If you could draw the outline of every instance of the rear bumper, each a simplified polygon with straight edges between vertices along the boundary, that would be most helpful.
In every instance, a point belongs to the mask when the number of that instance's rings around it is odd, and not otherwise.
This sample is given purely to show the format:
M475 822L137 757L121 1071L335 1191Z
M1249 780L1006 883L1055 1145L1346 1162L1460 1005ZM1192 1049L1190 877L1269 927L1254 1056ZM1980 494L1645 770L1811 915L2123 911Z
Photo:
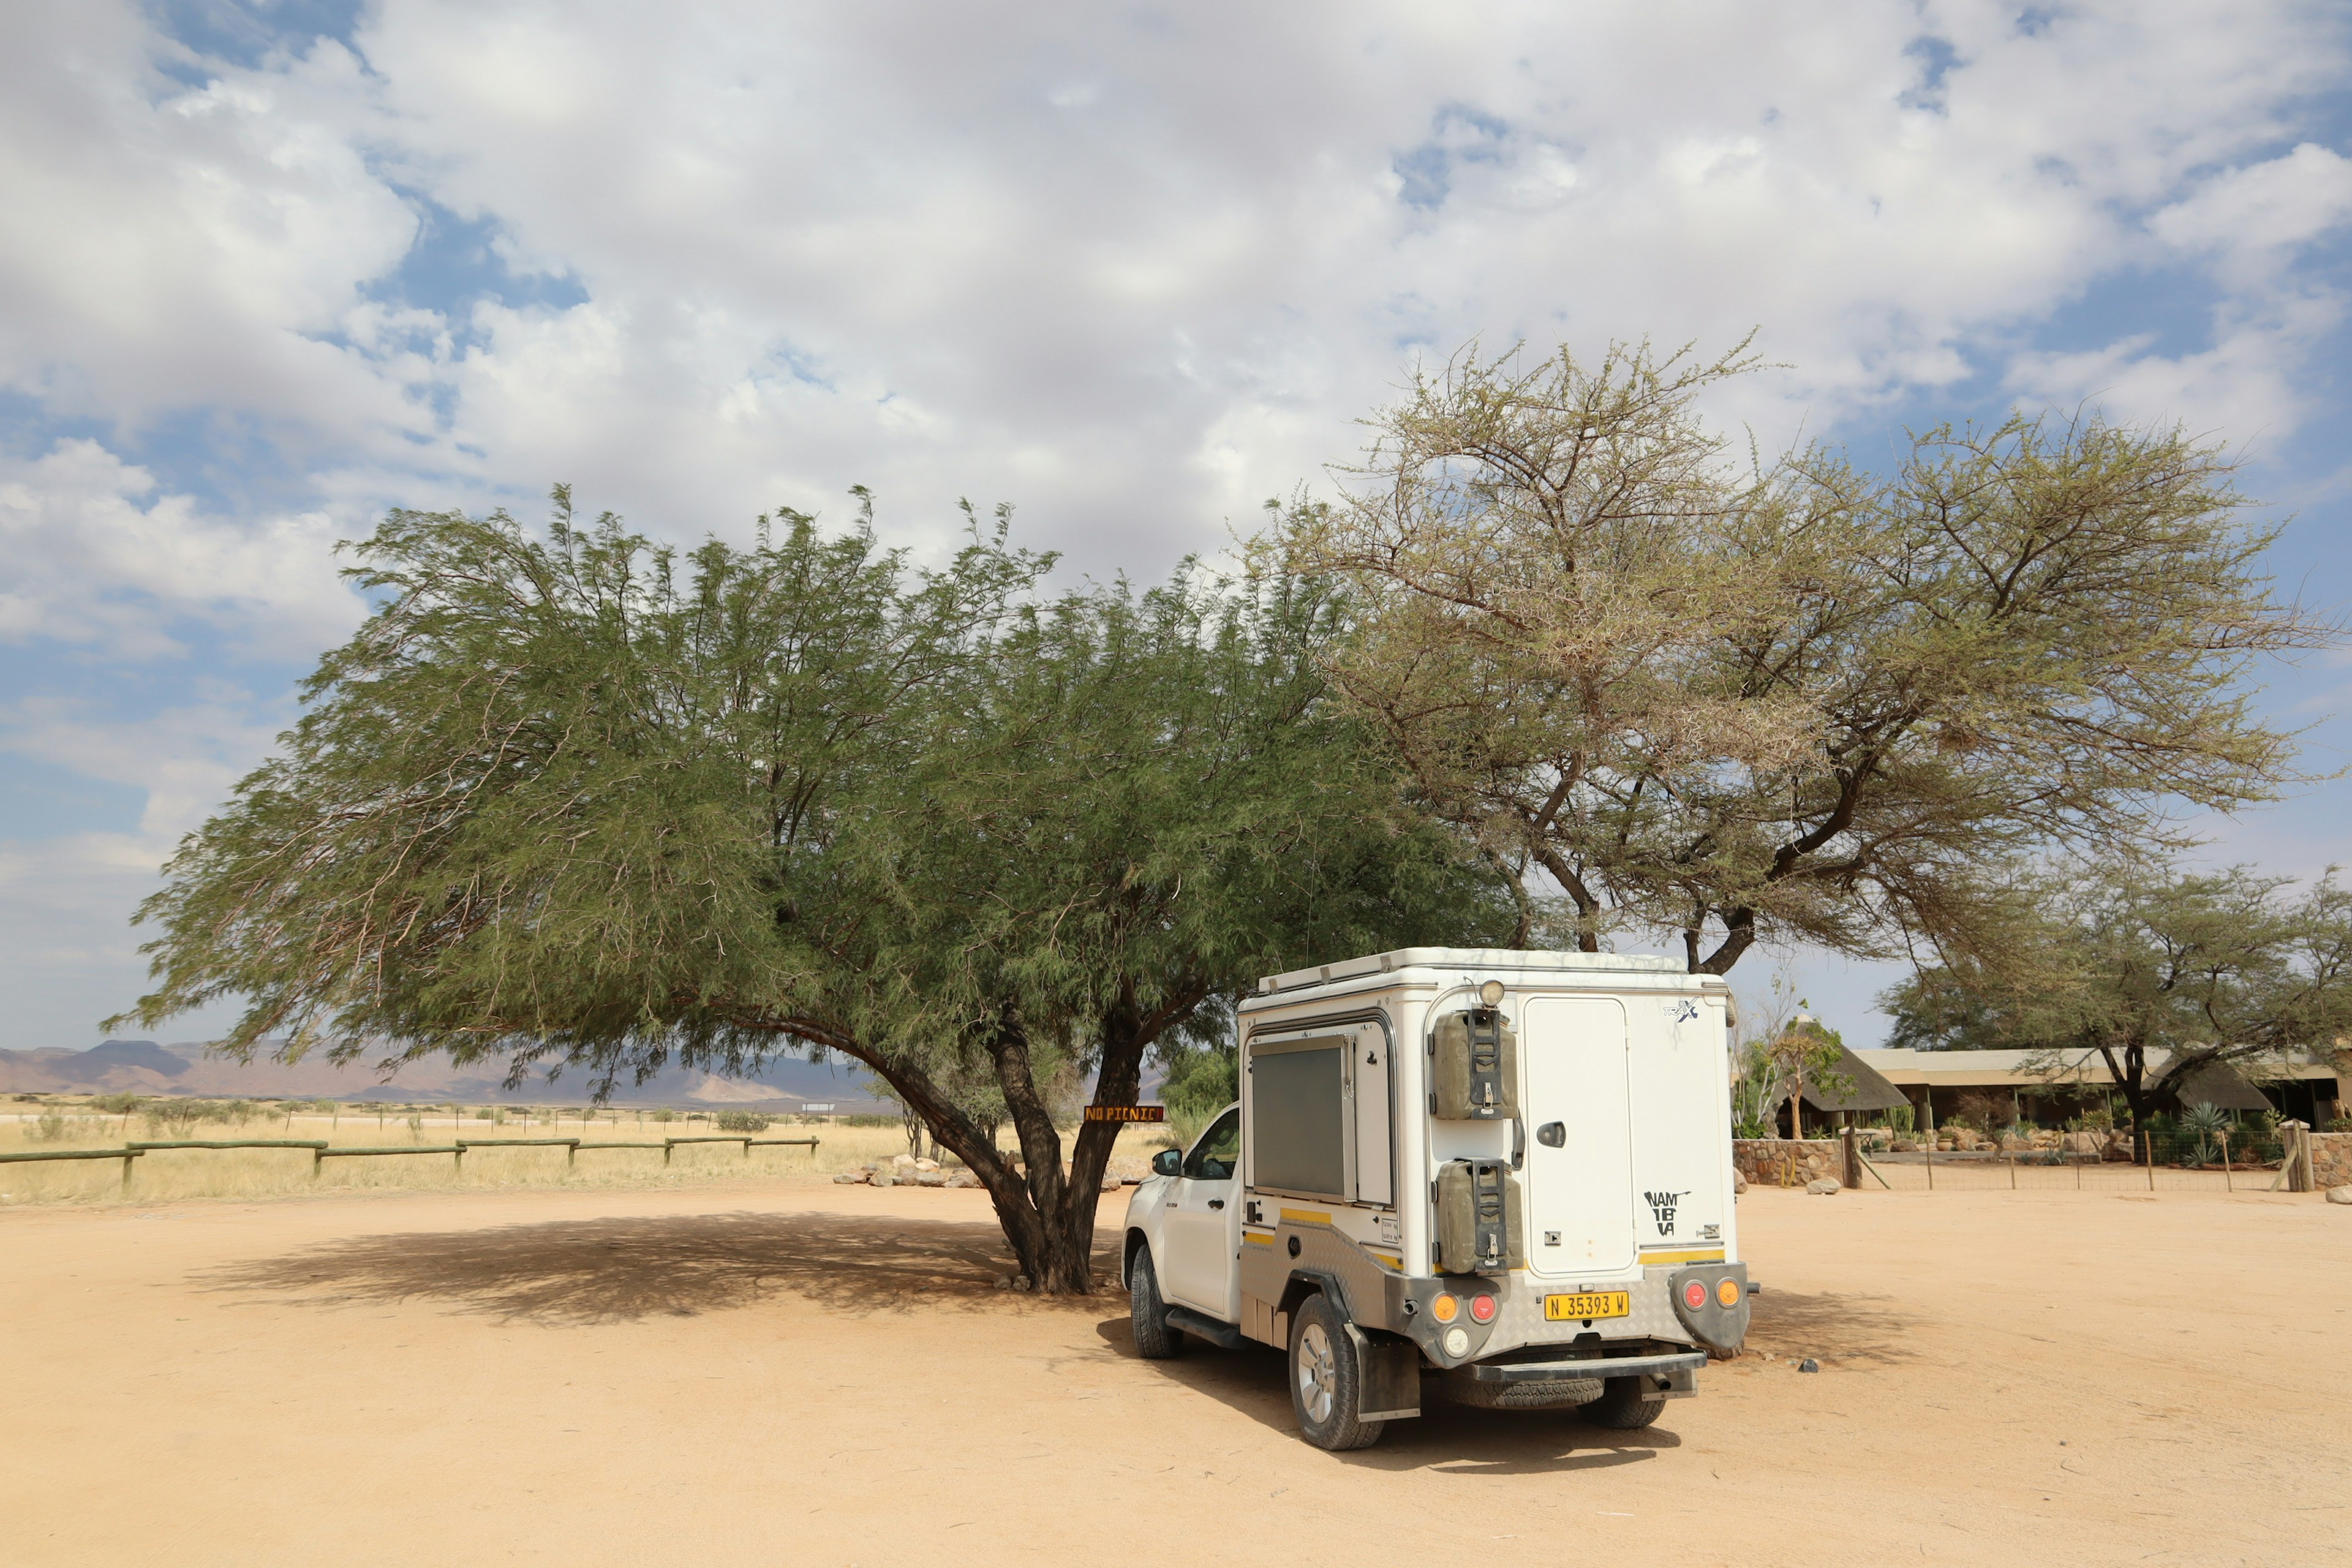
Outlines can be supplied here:
M1476 1363L1463 1369L1476 1384L1491 1387L1502 1404L1556 1385L1576 1401L1598 1397L1611 1380L1638 1378L1647 1396L1665 1399L1694 1397L1696 1394L1696 1375L1709 1359L1703 1351L1628 1357L1589 1357L1554 1361ZM1584 1386L1570 1394L1570 1384Z

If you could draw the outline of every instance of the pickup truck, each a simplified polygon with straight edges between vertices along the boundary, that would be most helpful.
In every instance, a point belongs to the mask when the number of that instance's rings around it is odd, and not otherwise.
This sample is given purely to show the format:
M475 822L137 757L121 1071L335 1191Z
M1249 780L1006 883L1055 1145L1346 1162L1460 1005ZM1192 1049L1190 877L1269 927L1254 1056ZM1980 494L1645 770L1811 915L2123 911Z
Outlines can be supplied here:
M1414 948L1264 979L1238 1013L1241 1096L1183 1150L1163 1149L1128 1206L1122 1262L1138 1352L1152 1359L1180 1354L1189 1338L1234 1349L1251 1341L1284 1351L1297 1425L1307 1442L1333 1450L1366 1447L1432 1396L1487 1408L1568 1408L1607 1428L1640 1428L1658 1419L1667 1400L1693 1396L1708 1359L1736 1352L1746 1334L1751 1286L1738 1256L1728 1126L1728 987L1658 957Z

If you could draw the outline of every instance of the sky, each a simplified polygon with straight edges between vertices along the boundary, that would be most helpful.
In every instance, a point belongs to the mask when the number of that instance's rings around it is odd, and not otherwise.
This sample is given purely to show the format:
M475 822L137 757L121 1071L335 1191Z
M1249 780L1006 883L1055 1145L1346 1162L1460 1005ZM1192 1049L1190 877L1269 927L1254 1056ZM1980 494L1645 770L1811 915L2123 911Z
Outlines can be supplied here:
M1592 353L1616 339L1721 349L1749 334L1776 368L1726 389L1709 413L1771 447L1803 434L1881 461L1905 426L2043 407L2181 426L2231 444L2263 518L2294 518L2270 562L2284 593L2337 612L2352 600L2352 405L2343 378L2352 286L2352 11L2336 4L1721 3L1119 5L830 4L20 0L0 11L0 1047L86 1047L142 987L133 911L165 858L291 721L295 682L362 616L333 549L394 506L541 514L551 482L659 537L740 539L778 505L843 519L851 485L872 487L885 539L931 553L956 539L958 498L1013 504L1021 542L1065 552L1069 574L1158 576L1186 553L1225 549L1270 497L1323 489L1413 366L1478 342ZM2352 784L2326 779L2258 814L2204 823L2207 858L2305 877L2352 854ZM2306 733L2305 766L2325 775L2352 761L2344 658L2254 670L2261 710ZM1765 952L1734 973L1753 993L1778 970L1854 1044L1879 1039L1887 966ZM222 1018L199 1014L164 1034L199 1039Z

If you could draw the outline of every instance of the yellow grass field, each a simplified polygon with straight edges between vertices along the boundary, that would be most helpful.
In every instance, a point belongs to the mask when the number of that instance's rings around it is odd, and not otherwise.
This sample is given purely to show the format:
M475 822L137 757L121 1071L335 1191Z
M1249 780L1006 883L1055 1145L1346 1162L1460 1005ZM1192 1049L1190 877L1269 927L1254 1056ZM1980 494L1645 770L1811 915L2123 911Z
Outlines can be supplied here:
M460 1162L448 1152L328 1159L318 1166L303 1149L154 1151L135 1160L127 1193L120 1161L0 1163L0 1206L263 1197L326 1192L535 1188L627 1189L688 1185L736 1177L829 1175L908 1152L898 1128L773 1122L757 1139L817 1138L818 1148L743 1147L726 1142L678 1146L666 1166L662 1150L597 1146L722 1135L707 1121L656 1121L650 1112L600 1112L584 1126L578 1117L481 1121L471 1108L420 1113L413 1130L406 1112L262 1113L240 1124L208 1122L181 1131L152 1125L138 1112L104 1116L84 1107L54 1105L0 1114L0 1153L119 1148L127 1141L274 1139L325 1142L335 1148L434 1146L509 1138L580 1138L583 1144L575 1160L562 1147L471 1149ZM1136 1174L1161 1137L1157 1127L1125 1128L1113 1161ZM37 1138L41 1109L65 1116L64 1137L51 1142Z

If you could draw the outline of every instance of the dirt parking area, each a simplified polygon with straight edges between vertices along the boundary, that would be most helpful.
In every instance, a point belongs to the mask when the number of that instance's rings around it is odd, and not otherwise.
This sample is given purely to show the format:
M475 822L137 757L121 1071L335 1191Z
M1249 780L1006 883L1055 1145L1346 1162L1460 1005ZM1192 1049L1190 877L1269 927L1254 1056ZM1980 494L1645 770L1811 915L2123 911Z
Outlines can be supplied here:
M1030 1563L1763 1564L1875 1563L2305 1564L2352 1559L2352 1210L2270 1195L1751 1193L1740 1205L1747 1256L1764 1286L1752 1348L1643 1434L1601 1433L1562 1415L1436 1410L1360 1454L1324 1455L1295 1438L1278 1356L1204 1349L1170 1364L1134 1357L1118 1292L1072 1305L992 1289L1008 1267L980 1194L842 1187L803 1180L648 1192L445 1193L0 1213L0 1386L8 1405L0 1486L0 1559L15 1564L499 1562L866 1564Z

